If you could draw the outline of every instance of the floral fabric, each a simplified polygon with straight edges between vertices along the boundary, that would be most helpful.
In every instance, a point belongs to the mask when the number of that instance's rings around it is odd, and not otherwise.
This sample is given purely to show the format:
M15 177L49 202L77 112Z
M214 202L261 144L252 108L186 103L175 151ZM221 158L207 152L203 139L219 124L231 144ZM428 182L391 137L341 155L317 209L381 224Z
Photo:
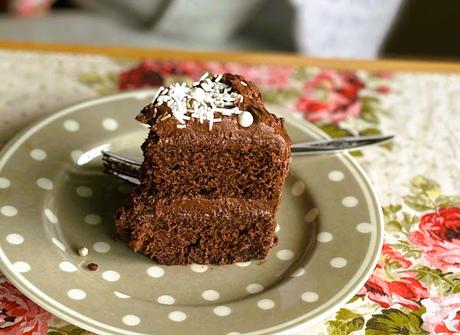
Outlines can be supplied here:
M385 240L380 259L372 275L356 296L329 318L309 328L302 334L396 334L460 334L460 127L460 76L452 74L370 72L359 70L342 71L304 67L187 61L169 61L152 59L136 60L118 60L96 56L26 53L0 51L0 64L5 79L0 86L0 145L32 119L79 100L121 91L160 86L179 80L197 80L206 70L213 73L234 72L241 74L261 87L266 102L282 105L302 122L311 121L332 137L393 133L397 136L393 143L353 153L370 176L382 201L385 223ZM4 278L0 276L0 330L1 334L59 335L88 333L53 316L30 301ZM31 85L30 78L34 78L41 89Z

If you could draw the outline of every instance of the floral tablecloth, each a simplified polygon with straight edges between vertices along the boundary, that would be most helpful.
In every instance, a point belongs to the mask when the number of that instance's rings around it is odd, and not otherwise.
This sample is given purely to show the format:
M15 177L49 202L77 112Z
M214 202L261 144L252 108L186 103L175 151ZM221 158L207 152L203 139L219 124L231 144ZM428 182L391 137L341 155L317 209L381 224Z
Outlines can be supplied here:
M123 60L100 56L51 53L34 53L0 50L0 147L23 127L38 118L75 102L120 91L163 85L178 80L194 80L207 70L213 73L236 72L257 83L262 88L266 102L282 104L304 123L303 119L313 122L333 137L362 134L396 134L394 143L353 153L369 175L381 199L385 218L385 244L376 269L361 291L331 318L311 327L302 334L460 334L460 74L348 71L300 67L211 62L171 61L148 59ZM0 334L31 334L76 335L90 334L53 316L26 298L0 274Z

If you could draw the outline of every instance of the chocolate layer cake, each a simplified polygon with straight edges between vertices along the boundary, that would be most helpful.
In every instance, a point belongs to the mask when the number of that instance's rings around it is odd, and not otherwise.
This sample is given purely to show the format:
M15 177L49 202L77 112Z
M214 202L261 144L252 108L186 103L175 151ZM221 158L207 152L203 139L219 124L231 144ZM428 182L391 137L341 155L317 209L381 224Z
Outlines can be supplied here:
M159 263L166 264L212 263L225 264L264 258L277 241L275 233L275 214L280 202L281 190L289 167L291 142L283 126L283 120L270 113L265 109L260 92L253 83L244 81L242 77L230 73L213 77L206 76L191 86L176 84L160 89L153 102L142 110L136 119L150 127L149 135L143 145L144 160L140 174L140 184L116 215L116 224L120 236L128 241L133 249L146 255Z

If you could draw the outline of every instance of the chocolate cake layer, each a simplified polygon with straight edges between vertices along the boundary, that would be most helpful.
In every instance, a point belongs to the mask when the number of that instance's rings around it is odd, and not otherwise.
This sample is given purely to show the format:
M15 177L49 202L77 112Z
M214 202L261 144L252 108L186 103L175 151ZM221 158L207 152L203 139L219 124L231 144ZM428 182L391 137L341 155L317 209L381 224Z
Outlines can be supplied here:
M274 232L276 225L271 206L262 201L234 199L235 198L209 199L199 198L157 201L154 197L145 198L141 192L130 204L126 211L121 211L117 223L117 228L121 236L130 240L130 244L133 249L144 254L160 264L185 264L196 263L205 264L209 263L226 264L265 258L268 252L276 243L276 238Z

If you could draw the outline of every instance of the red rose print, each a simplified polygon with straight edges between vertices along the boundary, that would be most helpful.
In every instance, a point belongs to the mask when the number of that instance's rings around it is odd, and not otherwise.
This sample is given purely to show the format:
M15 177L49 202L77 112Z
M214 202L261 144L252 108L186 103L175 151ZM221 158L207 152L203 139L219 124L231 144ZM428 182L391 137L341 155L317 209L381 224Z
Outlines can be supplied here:
M47 321L52 317L51 314L35 304L27 298L3 277L0 274L0 333L4 335L45 335L47 332Z
M180 61L182 62L168 61L143 60L134 67L120 73L118 86L119 90L125 90L143 88L163 85L165 76L172 75L180 75L189 76L195 79L200 76L204 71L203 65L197 62L189 61Z
M422 327L431 334L460 334L460 293L443 297L436 297L425 299L422 303L426 309L426 313L422 314L423 323Z
M351 117L360 116L361 106L359 99L359 91L365 87L364 82L359 79L356 75L350 72L326 70L321 72L311 80L305 83L303 90L303 95L298 100L295 107L300 111L304 113L308 121L315 122L328 122L337 123Z
M423 260L427 266L434 267L442 270L455 272L460 269L460 208L441 208L436 212L428 213L423 215L420 219L419 230L412 232L409 236L410 242L420 248L423 252Z
M398 304L413 309L418 309L420 301L428 296L428 290L417 280L413 278L413 274L409 272L402 276L397 277L391 276L385 271L385 266L394 264L399 267L404 269L409 267L412 263L404 258L398 251L392 249L390 245L386 244L383 247L381 259L377 265L376 269L367 282L359 294L366 294L369 299L377 303L384 308L390 307L394 304Z

